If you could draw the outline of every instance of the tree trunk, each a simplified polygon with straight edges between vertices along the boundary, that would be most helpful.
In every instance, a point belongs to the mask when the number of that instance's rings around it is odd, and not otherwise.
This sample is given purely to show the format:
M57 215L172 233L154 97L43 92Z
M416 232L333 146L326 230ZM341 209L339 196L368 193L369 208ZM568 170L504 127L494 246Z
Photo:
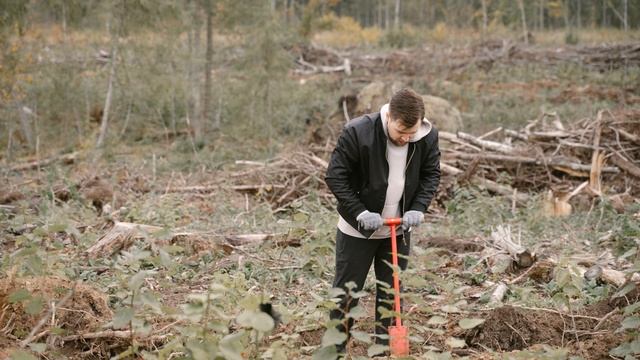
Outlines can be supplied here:
M482 37L484 38L485 35L487 30L488 20L487 8L486 4L486 0L482 0L481 3L483 19L482 26Z
M563 15L565 26L565 30L570 31L571 31L570 12L569 0L564 0L563 5Z
M577 11L576 9L577 17L577 27L579 30L582 26L581 11L582 13L582 2L581 0L577 0Z
M624 6L624 12L623 16L624 20L624 31L627 32L628 30L628 0L624 0L623 2Z
M545 0L540 0L539 15L539 22L540 30L543 31L544 31L545 27L545 18L544 14L545 6Z
M103 144L108 128L109 113L111 105L112 99L113 88L113 84L115 76L117 56L117 35L112 34L112 39L111 64L109 78L108 83L108 87L104 105L99 134L96 144L96 148L100 148Z
M618 18L622 25L625 31L627 31L626 12L624 15L619 12L615 7L614 4L609 1L607 1L608 4L615 16ZM625 6L625 11L626 9L626 0L625 0L624 4Z
M211 0L206 0L205 2L206 10L206 44L205 67L205 80L203 94L203 104L201 122L199 131L195 133L196 141L198 142L202 141L204 133L206 129L206 125L209 120L211 104L211 87L212 80L211 76L213 57L213 5Z
M65 45L66 45L67 41L66 42L67 36L67 24L66 17L67 19L66 8L66 2L63 1L62 4L62 27L63 37Z
M187 105L187 114L186 118L188 127L193 133L200 132L198 129L200 122L200 90L201 86L197 76L199 70L195 59L199 58L200 38L200 27L201 25L199 13L199 7L194 0L190 0L188 4L191 15L191 26L188 32L188 45L189 61L187 73L190 94Z
M288 0L283 0L283 8L282 12L283 16L283 21L284 19L285 24L288 24L287 12L288 8Z
M395 1L394 20L394 29L396 29L396 30L400 28L400 1L402 0L397 0Z
M384 3L385 19L384 24L385 22L384 28L385 30L389 28L389 19L390 15L389 10L389 6L387 0L385 0Z
M523 30L524 41L527 46L529 43L528 38L528 31L527 27L525 10L524 5L524 0L519 0L518 2L519 4L521 15Z

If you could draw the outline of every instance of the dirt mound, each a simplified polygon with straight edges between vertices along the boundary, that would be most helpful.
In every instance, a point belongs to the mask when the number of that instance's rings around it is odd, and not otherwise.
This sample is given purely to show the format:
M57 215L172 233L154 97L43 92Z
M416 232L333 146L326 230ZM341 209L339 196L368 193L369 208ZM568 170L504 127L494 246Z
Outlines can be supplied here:
M625 339L614 331L620 326L622 318L620 314L604 317L615 307L610 300L605 300L586 307L572 319L570 315L562 315L554 311L526 309L508 306L497 308L491 311L482 325L467 332L465 337L468 344L491 348L497 351L508 351L530 349L533 345L542 344L554 346L569 346L576 353L587 359L596 359L607 358L609 350L619 345ZM576 343L576 330L579 338L579 344ZM605 318L602 322L598 318Z
M622 308L634 303L640 301L640 286L636 285L636 287L627 293L623 296L612 298L607 302L611 308L611 309L616 308Z
M557 345L562 339L564 324L561 318L552 312L534 311L508 306L493 309L481 326L467 333L466 340L469 344L486 346L497 351L507 351L524 349L535 344L544 344Z
M419 243L430 247L434 247L441 248L449 250L454 253L458 253L477 252L484 250L484 245L470 239L461 239L446 237L429 237L418 241Z
M610 359L609 351L618 346L625 340L623 335L612 333L596 334L592 337L581 342L579 347L575 353L584 354L584 359Z
M53 277L29 277L16 279L0 279L0 329L6 334L11 334L18 338L24 338L36 324L47 309L51 301L60 301L73 287L73 283L69 280ZM112 318L112 313L107 303L106 295L84 284L77 284L72 297L61 307L55 310L55 327L61 328L72 334L90 331L97 329Z

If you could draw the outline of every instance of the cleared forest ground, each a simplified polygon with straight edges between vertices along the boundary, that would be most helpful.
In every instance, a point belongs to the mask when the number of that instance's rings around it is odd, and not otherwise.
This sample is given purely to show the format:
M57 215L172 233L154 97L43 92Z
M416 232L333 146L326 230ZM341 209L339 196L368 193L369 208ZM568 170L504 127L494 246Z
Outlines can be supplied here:
M336 206L322 179L335 133L344 123L341 107L323 109L309 119L309 137L283 145L279 155L252 159L250 147L224 137L194 154L185 135L166 133L151 142L116 146L97 158L89 151L78 153L47 163L41 158L19 159L3 168L3 185L0 194L0 249L3 275L0 281L0 358L42 354L46 358L161 358L258 358L291 359L333 358L320 349L336 340L323 336L331 299ZM591 360L637 354L638 302L637 247L640 236L639 180L633 171L639 160L640 98L637 46L578 49L528 48L499 41L474 48L460 47L355 54L302 50L304 61L321 66L341 66L348 57L354 69L349 77L341 71L302 73L298 62L290 75L308 86L316 81L332 83L336 105L342 96L353 95L372 80L397 81L448 100L462 111L465 131L475 138L516 147L524 145L509 141L505 129L529 136L526 148L543 159L562 154L587 167L577 170L546 162L507 166L503 160L478 158L495 153L455 134L448 144L443 138L443 162L464 172L444 171L441 188L427 219L414 236L409 270L404 273L406 323L412 336L412 357L422 359L472 358L563 359L573 356ZM381 350L372 346L374 281L369 278L358 311L352 310L360 331L350 346L351 357L371 358ZM566 135L534 139L534 132L548 132L557 116ZM259 303L270 303L282 316L277 325L260 310ZM484 179L527 196L519 201L514 194L501 194L485 182L473 179ZM526 250L532 260L527 264L505 244L505 240ZM616 153L631 163L630 167L611 162ZM596 124L603 124L599 144L594 144ZM573 144L567 154L558 138ZM503 130L481 138L500 125ZM596 151L610 156L600 160ZM466 152L473 145L483 150ZM580 191L567 197L586 181Z

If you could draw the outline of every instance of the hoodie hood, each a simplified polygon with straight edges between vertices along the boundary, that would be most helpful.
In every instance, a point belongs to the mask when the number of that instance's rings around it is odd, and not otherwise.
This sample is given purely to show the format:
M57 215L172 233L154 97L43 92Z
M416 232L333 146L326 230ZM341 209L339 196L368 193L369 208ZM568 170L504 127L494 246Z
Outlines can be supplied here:
M430 133L433 127L425 116L422 120L421 125L417 132L411 138L409 142L416 142L423 138ZM388 116L389 112L389 104L387 103L381 107L380 112L383 128L386 136L388 136L387 123Z

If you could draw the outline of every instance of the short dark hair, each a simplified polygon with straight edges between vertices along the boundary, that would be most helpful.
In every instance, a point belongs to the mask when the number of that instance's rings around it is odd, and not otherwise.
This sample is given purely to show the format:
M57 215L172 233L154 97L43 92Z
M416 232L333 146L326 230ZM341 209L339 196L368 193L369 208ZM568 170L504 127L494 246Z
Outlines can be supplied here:
M415 126L416 123L424 118L425 112L424 103L422 97L413 90L409 88L403 88L394 94L391 99L389 107L390 114L393 120L399 120L405 127L409 128Z

